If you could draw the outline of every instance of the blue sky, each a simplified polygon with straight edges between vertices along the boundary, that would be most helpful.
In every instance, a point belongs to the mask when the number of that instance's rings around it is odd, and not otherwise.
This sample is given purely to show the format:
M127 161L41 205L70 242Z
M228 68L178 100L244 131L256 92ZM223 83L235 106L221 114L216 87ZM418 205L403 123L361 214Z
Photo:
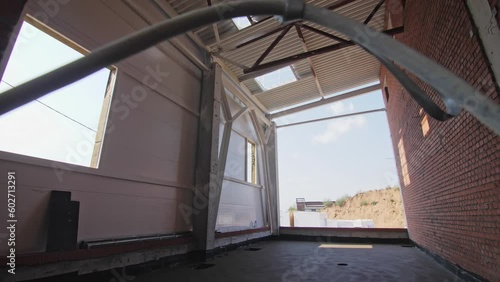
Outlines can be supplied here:
M392 144L385 111L368 114L278 129L278 143L280 202L280 210L286 210L295 203L295 198L304 198L309 201L322 201L326 198L334 200L345 194L353 195L357 192L383 188L387 186L399 185L398 181ZM367 94L280 118L276 120L277 125L374 109L385 108L380 90Z
M110 70L103 69L77 82L53 92L39 99L4 115L0 116L0 132L8 132L9 138L0 138L0 150L15 153L86 166L90 165L97 130L105 92ZM25 22L22 27L0 84L0 93L84 56L83 55L33 26Z

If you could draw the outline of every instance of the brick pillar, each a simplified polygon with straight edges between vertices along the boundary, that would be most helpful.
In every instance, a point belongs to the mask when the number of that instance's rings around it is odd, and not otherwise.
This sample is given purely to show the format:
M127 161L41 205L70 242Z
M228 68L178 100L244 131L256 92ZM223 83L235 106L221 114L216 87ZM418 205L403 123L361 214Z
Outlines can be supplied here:
M9 43L15 39L14 33L13 32L20 19L22 12L27 0L5 0L0 2L0 77L2 77L13 43L9 45Z

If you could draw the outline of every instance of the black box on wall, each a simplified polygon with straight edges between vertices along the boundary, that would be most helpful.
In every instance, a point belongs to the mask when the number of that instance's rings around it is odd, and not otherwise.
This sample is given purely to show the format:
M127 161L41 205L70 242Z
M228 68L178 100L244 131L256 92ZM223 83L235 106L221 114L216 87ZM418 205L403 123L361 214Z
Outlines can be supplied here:
M53 191L51 193L48 214L48 233L46 247L46 252L73 250L77 249L78 221L79 223L79 202L71 201L71 192Z

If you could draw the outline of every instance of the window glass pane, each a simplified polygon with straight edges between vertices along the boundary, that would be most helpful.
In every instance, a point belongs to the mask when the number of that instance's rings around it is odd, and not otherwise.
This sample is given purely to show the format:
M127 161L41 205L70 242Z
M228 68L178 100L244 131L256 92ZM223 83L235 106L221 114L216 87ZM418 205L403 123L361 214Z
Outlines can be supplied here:
M247 143L246 150L247 148L246 157L246 180L247 182L251 182L251 176L252 172L251 169L252 165L251 158L251 145L248 141Z
M257 184L256 177L256 147L254 143L247 141L247 151L246 156L247 154L246 165L247 170L246 175L246 181L254 184Z
M263 90L265 91L293 82L297 80L290 66L283 68L255 78Z
M10 138L0 138L0 150L40 158L87 166L91 165L95 147L101 148L95 144L103 107L107 108L104 102L111 70L103 69L77 82L55 91L24 106L0 116L0 131ZM81 53L52 36L29 23L25 21L22 26L0 84L0 91L3 92L77 59L83 57Z
M227 156L225 175L242 181L246 181L246 171L245 167L246 159L246 139L242 136L232 130L231 134Z
M232 19L233 22L239 30L243 29L251 25L251 24L247 17L237 17Z

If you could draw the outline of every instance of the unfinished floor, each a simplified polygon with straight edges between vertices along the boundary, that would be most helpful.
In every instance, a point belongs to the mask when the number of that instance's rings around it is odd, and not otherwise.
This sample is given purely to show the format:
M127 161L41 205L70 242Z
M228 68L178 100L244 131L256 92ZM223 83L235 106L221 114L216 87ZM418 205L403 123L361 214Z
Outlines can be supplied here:
M156 271L135 277L134 282L170 281L217 281L221 282L248 281L340 281L423 281L456 282L461 280L429 257L414 247L403 247L399 245L368 245L287 241L266 241L254 245L218 255L214 259L201 266L209 267L202 269L193 269L200 264L182 266L174 268Z

